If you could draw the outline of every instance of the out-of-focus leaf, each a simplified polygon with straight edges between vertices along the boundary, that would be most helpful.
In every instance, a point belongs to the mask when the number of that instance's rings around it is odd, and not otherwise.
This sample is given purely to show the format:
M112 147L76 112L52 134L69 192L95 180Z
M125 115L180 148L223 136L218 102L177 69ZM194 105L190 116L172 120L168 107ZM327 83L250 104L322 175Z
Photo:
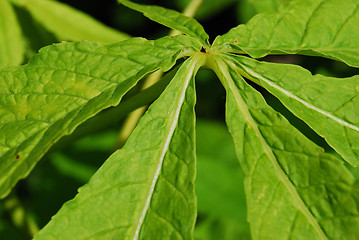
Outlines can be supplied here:
M238 10L239 16L241 20L241 22L245 23L247 22L256 14L264 12L272 12L277 11L280 6L282 5L286 5L292 0L241 0L240 2L239 0Z
M195 239L212 240L221 239L225 240L240 239L249 239L249 227L246 218L246 214L245 197L243 187L243 177L235 153L233 141L224 124L202 120L198 120L196 128L197 163L196 192L198 203L199 218L195 230Z
M231 5L234 5L239 0L220 0L222 1L214 0L203 0L198 10L195 15L195 18L200 20L204 19L208 19L212 17ZM186 9L184 8L189 5L192 0L176 0L176 3L180 9Z
M26 8L20 7L14 4L13 6L16 13L19 24L20 24L23 35L22 37L25 47L25 58L24 62L26 62L32 57L37 54L39 49L45 46L50 45L54 43L60 41L41 24L37 20L33 18Z
M44 26L60 40L68 40L75 41L86 40L103 43L105 44L119 42L129 38L128 35L106 26L100 22L87 15L86 14L60 2L53 0L11 0L20 7L22 7L29 11L36 20Z
M216 218L211 216L207 218L205 215L205 219L199 219L200 222L196 225L195 234L195 240L219 240L217 239L225 240L234 240L238 239L243 240L251 240L249 229L243 229L241 225L239 225L237 221L229 218Z
M206 121L201 120L197 122L196 131L197 145L198 171L196 179L196 191L198 198L198 209L205 214L210 214L219 217L223 217L232 218L245 225L245 201L243 187L243 177L235 153L233 141L224 125L219 123ZM214 153L213 149L217 149Z
M1 0L0 3L0 67L8 65L18 65L22 63L23 59L24 51L25 51L24 46L22 39L21 29L12 6L7 0Z

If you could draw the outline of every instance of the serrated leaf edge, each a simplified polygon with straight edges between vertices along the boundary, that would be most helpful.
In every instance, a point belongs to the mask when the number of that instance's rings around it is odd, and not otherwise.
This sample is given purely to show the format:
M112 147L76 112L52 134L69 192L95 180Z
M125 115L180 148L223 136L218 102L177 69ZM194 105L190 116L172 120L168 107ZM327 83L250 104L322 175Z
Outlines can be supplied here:
M248 122L255 132L262 146L264 151L268 157L272 164L280 180L286 187L294 200L295 204L308 220L318 234L319 238L324 240L328 239L320 226L315 218L305 205L303 201L296 190L295 187L276 160L276 157L260 132L257 125L251 115L246 105L232 79L228 71L227 65L234 69L237 68L233 62L227 61L223 62L221 58L217 58L216 61L218 69L212 69L216 72L220 71L217 75L220 77L223 73L223 80L225 84L226 89L232 93L237 104L242 113L245 117Z
M186 76L183 82L182 87L178 90L181 92L179 100L171 119L172 122L168 131L159 157L159 161L157 165L155 173L153 177L146 201L137 224L136 228L135 233L132 239L135 240L139 239L140 232L146 215L149 208L151 200L155 190L155 186L158 180L159 176L161 172L163 162L166 154L169 148L170 143L173 135L176 129L176 125L178 124L179 115L180 115L181 108L184 102L187 88L194 74L200 66L201 58L203 61L203 57L197 54L187 61L190 61Z
M358 127L347 122L333 115L328 112L321 109L315 106L296 96L288 91L273 83L273 82L266 78L260 75L248 68L243 65L241 65L246 72L253 77L260 80L265 82L267 84L283 93L290 98L291 98L301 103L306 106L306 107L318 112L323 115L339 123L340 125L348 127L356 131L359 131L359 127Z
M279 91L289 98L294 100L302 104L307 108L319 113L320 114L336 122L340 125L351 129L359 133L359 127L356 126L340 118L335 116L332 114L313 105L299 97L284 89L273 82L269 79L268 79L252 70L252 69L248 68L239 62L237 61L238 64L242 67L248 77L250 79L254 79L254 81L258 80L267 84L275 89ZM346 159L349 163L356 167L357 163L352 160L354 159ZM335 150L336 150L336 146L332 146ZM337 152L340 153L340 151Z

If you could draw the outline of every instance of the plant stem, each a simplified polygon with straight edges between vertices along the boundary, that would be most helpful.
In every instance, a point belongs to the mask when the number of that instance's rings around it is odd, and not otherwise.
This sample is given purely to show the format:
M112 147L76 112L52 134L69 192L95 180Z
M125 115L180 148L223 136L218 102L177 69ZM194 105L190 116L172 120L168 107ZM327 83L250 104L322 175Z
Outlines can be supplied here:
M118 139L116 146L116 150L122 147L136 126L139 120L142 116L146 110L148 106L144 106L142 107L137 109L130 113L126 119L121 129L119 134ZM187 6L183 12L183 14L189 17L193 17L202 3L204 1L202 0L192 0ZM151 86L157 82L159 81L163 74L163 72L159 71L157 71L149 76L144 82L143 86L141 90L143 90ZM181 32L177 30L171 30L169 34L169 36L173 36L181 34Z

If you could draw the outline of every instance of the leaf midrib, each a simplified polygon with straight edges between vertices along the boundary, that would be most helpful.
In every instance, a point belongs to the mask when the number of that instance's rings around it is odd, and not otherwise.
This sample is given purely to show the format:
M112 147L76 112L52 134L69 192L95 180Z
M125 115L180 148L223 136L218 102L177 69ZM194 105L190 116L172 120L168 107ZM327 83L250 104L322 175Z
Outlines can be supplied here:
M276 51L281 52L286 52L297 53L303 51L311 51L321 53L326 53L336 51L350 51L359 52L359 47L345 47L347 48L340 47L340 48L333 46L329 46L332 48L326 47L327 48L321 47L300 47L300 46L288 48L285 47L281 48L274 48L269 46L267 47L252 47L240 46L236 44L226 43L216 46L216 48L220 49L221 52L233 52L233 50L236 50L231 46L234 46L244 50L259 50L272 52Z
M171 141L177 125L181 109L184 102L186 91L193 74L195 70L198 60L194 56L189 64L189 69L188 67L187 73L180 90L181 93L179 97L178 103L175 109L174 113L170 119L171 123L166 133L166 137L161 150L157 165L156 170L151 182L150 188L148 192L146 201L137 224L133 240L138 240L139 236L145 217L147 214L153 194L154 194L155 186L158 180L159 176L161 172L163 162Z
M226 63L219 59L217 63L220 70L224 77L224 81L229 85L227 90L232 92L236 103L239 109L245 117L248 123L252 126L254 131L260 142L265 153L268 157L272 164L276 172L279 179L287 189L292 197L296 206L298 207L311 224L317 233L320 239L326 240L327 238L325 234L313 215L308 209L298 193L295 187L290 180L281 167L278 163L275 156L272 151L270 147L262 135L255 121L252 117L246 105L233 81L231 81L232 78L229 73L226 65L233 65L230 67L236 68L236 66L231 62L226 61Z
M274 88L288 97L302 104L306 107L315 111L326 117L331 119L344 127L347 127L359 132L359 127L349 123L341 118L337 117L330 113L315 106L286 90L282 88L270 80L259 74L258 74L245 66L241 64L241 65L246 72L253 77L260 80L269 85L269 86Z

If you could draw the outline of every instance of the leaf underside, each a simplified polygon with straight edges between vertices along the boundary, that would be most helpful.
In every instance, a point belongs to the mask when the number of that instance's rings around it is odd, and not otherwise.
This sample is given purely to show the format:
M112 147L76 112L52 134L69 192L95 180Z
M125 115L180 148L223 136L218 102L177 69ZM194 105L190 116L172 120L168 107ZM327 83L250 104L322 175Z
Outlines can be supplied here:
M226 115L226 121L235 143L238 157L245 175L245 186L248 209L248 219L251 225L253 239L349 239L354 239L359 233L359 214L358 209L359 193L355 188L355 180L344 166L342 162L331 155L324 153L323 150L307 139L283 117L268 106L260 94L247 84L238 74L236 65L231 62L218 61L218 67L222 71L217 71L217 75L225 82L227 92Z
M330 58L344 62L351 66L359 67L359 42L355 40L359 37L359 0L347 0L343 1L333 0L326 1L320 0L310 1L304 0L302 1L292 1L285 7L280 8L280 12L260 14L250 20L248 24L239 26L231 30L227 34L217 37L213 45L214 50L237 53L246 53L255 58L263 57L268 54L292 54L296 53ZM357 76L345 79L338 79L319 76L313 76L306 70L296 66L265 63L260 63L247 58L233 56L232 60L236 62L243 62L238 64L239 72L265 88L279 99L293 113L304 121L320 135L325 138L329 145L334 149L348 162L354 166L358 166L359 154L359 124L358 117L359 102L357 97L359 88L359 80Z
M58 44L50 47L43 48L38 55L30 60L29 64L16 68L4 68L0 72L0 197L6 196L17 181L27 175L42 155L62 136L69 134L81 123L103 109L118 104L123 95L137 83L143 76L160 68L165 71L172 67L181 52L191 49L200 48L198 41L190 37L184 36L179 36L174 38L167 37L153 41L137 38L106 46L87 42Z
M123 4L142 13L151 19L188 35L149 41L140 37L107 46L86 42L61 44L45 48L24 67L0 69L0 197L6 196L16 182L27 175L42 155L62 136L70 133L81 123L105 108L118 104L124 94L144 76L160 68L165 72L171 68L179 57L194 55L185 61L162 95L152 104L123 148L112 155L73 200L66 203L44 229L34 239L155 239L159 237L171 239L192 239L196 215L196 198L194 192L195 162L194 106L195 102L194 75L203 63L205 53L195 53L208 44L208 36L198 22L175 11L153 6L144 6L125 0L118 0ZM356 239L359 234L359 195L355 180L342 162L307 139L282 116L267 105L262 96L246 83L242 76L260 84L281 101L286 107L310 126L352 165L357 165L359 153L359 127L358 76L345 79L330 78L318 75L313 76L302 67L261 62L229 53L248 54L255 59L270 54L300 54L325 57L341 61L353 67L359 67L359 0L304 0L291 1L277 12L259 14L245 25L240 25L222 36L217 37L214 43L211 66L227 90L226 121L235 143L237 155L245 175L244 181L248 208L248 219L253 239ZM38 16L42 14L36 8L32 13ZM41 5L40 0L30 0Z
M196 199L194 191L195 163L195 151L194 128L195 123L194 108L195 101L194 78L194 73L198 70L200 62L194 57L186 61L181 67L174 78L164 92L150 107L143 117L123 148L112 155L92 178L88 184L81 188L75 199L66 203L45 228L36 235L34 239L156 239L160 236L164 239L193 239L193 230L196 217Z
M261 62L241 56L231 56L230 59L236 64L238 69L265 88L275 96L291 111L297 116L302 119L320 135L324 137L328 143L352 165L357 166L359 158L359 77L358 75L348 78L336 78L319 75L314 76L307 70L295 65Z

